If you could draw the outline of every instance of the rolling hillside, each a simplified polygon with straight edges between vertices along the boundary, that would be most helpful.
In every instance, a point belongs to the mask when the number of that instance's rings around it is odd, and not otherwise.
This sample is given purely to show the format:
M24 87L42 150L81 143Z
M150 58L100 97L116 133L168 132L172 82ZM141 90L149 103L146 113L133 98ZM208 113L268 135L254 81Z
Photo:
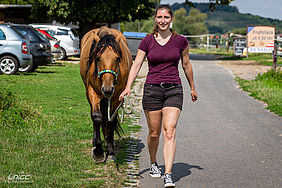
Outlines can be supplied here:
M274 25L276 28L276 33L281 35L282 31L282 20L261 17L250 14L244 14L240 13L237 7L233 6L217 6L216 10L214 12L210 12L209 7L209 3L194 3L195 7L196 8L200 10L201 12L206 13L208 17L206 23L207 26L209 30L209 33L225 33L229 31L231 31L238 28L246 28L248 24L249 25ZM177 10L183 7L186 9L188 15L190 8L185 3L179 4L180 3L176 3L172 5L172 7L173 11Z

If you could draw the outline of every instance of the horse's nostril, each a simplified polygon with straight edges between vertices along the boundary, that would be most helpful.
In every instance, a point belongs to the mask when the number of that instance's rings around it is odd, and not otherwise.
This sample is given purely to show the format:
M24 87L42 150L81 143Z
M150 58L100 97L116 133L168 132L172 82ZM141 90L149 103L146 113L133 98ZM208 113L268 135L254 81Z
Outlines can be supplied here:
M105 97L111 97L114 91L114 87L108 88L110 89L105 89L105 87L102 87L101 89L103 94L104 94Z

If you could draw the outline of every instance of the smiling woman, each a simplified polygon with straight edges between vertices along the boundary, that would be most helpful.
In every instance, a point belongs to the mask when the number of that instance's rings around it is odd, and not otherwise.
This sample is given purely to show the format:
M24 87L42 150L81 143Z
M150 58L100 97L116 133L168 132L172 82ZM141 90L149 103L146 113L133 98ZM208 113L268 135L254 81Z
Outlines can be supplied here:
M197 99L197 95L194 84L192 67L189 60L189 48L188 41L182 36L175 33L170 27L173 19L173 15L171 7L168 5L159 5L156 10L154 19L155 23L155 27L153 33L147 36L141 41L136 58L129 75L126 88L120 96L120 100L123 100L125 95L129 96L131 92L131 87L141 67L145 57L146 56L148 60L149 70L144 87L143 101L142 102L148 125L148 135L147 139L150 158L150 177L161 177L161 172L158 166L156 156L158 148L160 134L162 129L164 140L163 153L165 164L165 170L164 181L165 187L174 187L175 185L172 180L171 173L172 165L174 161L176 142L175 135L178 118L182 109L183 97L183 90L181 81L179 76L178 67L179 61L181 60L183 69L191 89L191 98L194 103Z

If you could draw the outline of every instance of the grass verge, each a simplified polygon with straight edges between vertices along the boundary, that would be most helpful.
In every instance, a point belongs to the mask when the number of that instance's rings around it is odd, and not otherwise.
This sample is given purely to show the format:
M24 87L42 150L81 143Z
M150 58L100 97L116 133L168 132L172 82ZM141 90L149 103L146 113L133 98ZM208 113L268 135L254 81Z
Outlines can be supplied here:
M95 164L90 157L91 149L91 142L93 131L89 107L85 94L85 90L79 72L79 65L65 63L57 63L49 66L41 67L35 72L31 73L11 75L0 75L0 110L1 114L0 123L0 187L14 186L21 187L61 187L122 187L125 180L125 171L127 164L124 160L125 145L129 130L127 125L130 121L126 121L121 125L125 131L124 137L115 140L119 150L117 153L118 161L115 163L99 164ZM18 180L19 177L27 178L28 181ZM9 179L16 181L9 183Z
M260 100L264 101L268 105L266 108L280 116L282 116L282 94L281 96L282 90L282 72L280 68L279 70L275 71L271 70L263 74L259 74L254 80L247 80L241 79L237 77L236 79L240 86L244 91L250 92L250 96L252 96L257 99Z
M207 51L204 49L191 49L190 52L195 53L210 54L219 55L219 59L222 60L235 60L248 61L252 60L259 64L269 66L273 66L273 61L272 54L266 53L249 53L248 58L246 57L233 56L233 53L231 49L230 52L228 52L224 49L225 50L221 49ZM277 65L281 65L282 67L282 58L280 57L278 57L277 61Z

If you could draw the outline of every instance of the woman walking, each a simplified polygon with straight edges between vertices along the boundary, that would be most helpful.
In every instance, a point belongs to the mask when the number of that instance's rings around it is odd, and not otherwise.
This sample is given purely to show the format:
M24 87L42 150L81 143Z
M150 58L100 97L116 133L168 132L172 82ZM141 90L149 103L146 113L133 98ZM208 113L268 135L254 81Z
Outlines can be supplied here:
M147 57L148 61L149 70L144 87L144 90L142 103L147 121L149 131L147 139L148 148L150 156L150 176L155 177L161 177L161 172L158 166L156 156L158 148L160 134L162 130L164 140L163 149L163 155L165 163L165 170L164 179L165 187L174 187L175 185L172 180L171 171L175 156L176 142L175 136L176 128L179 116L182 109L183 99L183 90L181 81L179 76L178 67L179 60L181 59L183 70L190 86L191 99L194 103L197 99L197 95L194 84L192 67L189 60L189 50L188 41L182 36L175 33L170 27L173 19L173 15L171 7L168 5L159 5L156 10L154 19L155 23L155 27L153 33L147 36L141 41L135 61L130 71L126 88L119 97L122 101L125 95L129 96L131 91L131 87L143 63L144 58Z

